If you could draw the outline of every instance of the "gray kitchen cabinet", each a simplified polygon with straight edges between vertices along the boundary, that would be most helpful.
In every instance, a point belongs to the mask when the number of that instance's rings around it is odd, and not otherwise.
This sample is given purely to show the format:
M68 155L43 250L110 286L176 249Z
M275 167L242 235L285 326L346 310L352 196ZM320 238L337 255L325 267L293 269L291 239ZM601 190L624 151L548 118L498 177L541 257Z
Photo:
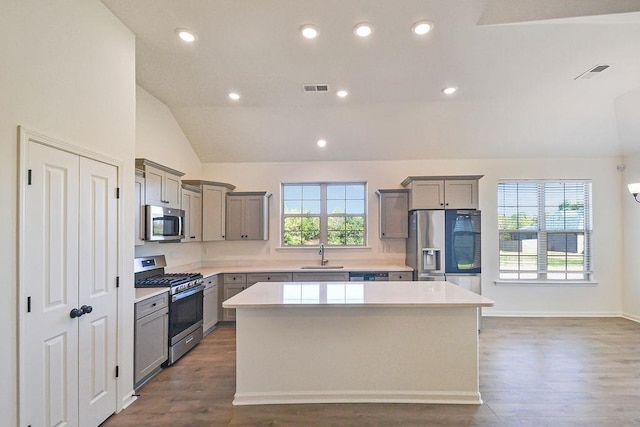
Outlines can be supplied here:
M409 190L405 189L393 189L387 190L379 189L376 193L379 197L379 238L383 239L400 238L408 238L408 221L409 199Z
M225 273L223 276L223 283L224 291L223 302L247 288L247 283L246 274L242 273ZM235 309L222 308L223 317L222 321L236 321Z
M478 209L479 205L478 198L478 181L482 176L475 175L473 176L412 176L408 177L402 182L402 186L410 190L409 197L409 209Z
M137 168L144 170L145 176L145 204L172 208L181 209L181 182L180 177L185 174L178 171L159 164L146 159L136 158L135 163Z
M221 241L225 240L226 214L226 194L236 188L231 184L211 181L199 180L183 180L182 183L188 185L197 186L201 189L202 199L202 241Z
M406 271L401 272L388 272L388 277L389 281L409 281L413 280L413 273L410 271Z
M269 214L269 210L268 201L271 194L267 192L232 192L227 194L226 199L226 240L268 240L269 236L268 224Z
M204 335L206 335L214 329L218 321L219 299L218 274L204 278L205 287L203 301L203 325Z
M136 168L135 184L134 218L134 242L135 246L139 246L144 245L145 241L144 239L145 225L145 207L144 209L145 201L145 186L144 171L137 169Z
M182 184L182 209L185 213L184 226L184 237L180 242L198 242L202 241L202 196L200 188L186 184Z
M134 382L136 390L161 369L162 363L168 359L168 304L169 292L148 298L135 304L134 357Z
M349 281L349 271L342 271L338 272L332 271L334 272L294 272L292 278L294 282L318 282L341 281Z

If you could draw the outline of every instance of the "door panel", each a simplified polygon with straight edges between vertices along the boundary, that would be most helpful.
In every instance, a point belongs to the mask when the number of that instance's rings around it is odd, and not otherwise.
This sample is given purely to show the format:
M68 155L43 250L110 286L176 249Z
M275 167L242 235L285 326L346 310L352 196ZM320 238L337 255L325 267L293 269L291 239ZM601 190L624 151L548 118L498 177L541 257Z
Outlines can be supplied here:
M243 227L243 206L244 206L242 197L227 197L226 202L226 207L227 211L226 218L226 240L241 240L243 235L244 228Z
M263 210L262 205L263 201L261 197L246 197L245 204L244 218L245 224L245 234L249 240L259 240L263 234L263 225L264 217L262 214Z
M64 425L78 426L78 319L70 319L69 312L78 304L78 179L79 163L78 156L34 142L29 142L27 148L27 166L32 172L31 184L24 188L24 238L21 253L26 259L20 260L28 267L22 269L21 285L31 299L31 311L26 314L20 332L24 339L24 353L20 357L24 381L21 385L21 398L24 402L23 425L43 426Z
M67 389L69 385L65 374L68 361L67 352L67 334L61 334L61 335L53 337L44 343L44 352L45 358L44 362L46 391L49 397L45 415L45 422L43 425L49 426L64 425L68 420L67 413L69 406Z
M81 205L79 215L80 240L79 263L80 286L79 291L79 304L91 306L93 311L79 318L80 355L79 372L80 419L83 425L98 425L116 410L116 389L115 368L116 364L117 268L117 169L113 166L85 158L80 158L80 195Z
M225 240L225 205L226 189L219 187L203 186L202 201L203 205L202 232L203 241Z

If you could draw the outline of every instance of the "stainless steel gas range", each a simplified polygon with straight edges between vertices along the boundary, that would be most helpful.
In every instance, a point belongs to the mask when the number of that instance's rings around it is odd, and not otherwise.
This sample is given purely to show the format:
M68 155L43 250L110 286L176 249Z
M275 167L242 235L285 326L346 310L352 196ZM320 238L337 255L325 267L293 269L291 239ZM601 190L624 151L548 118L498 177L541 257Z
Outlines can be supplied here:
M170 288L169 309L169 356L166 366L173 364L182 356L194 347L203 339L203 291L205 287L201 273L178 273L168 274L164 272L166 262L164 254L145 257L135 258L134 270L135 274L135 288L166 287Z

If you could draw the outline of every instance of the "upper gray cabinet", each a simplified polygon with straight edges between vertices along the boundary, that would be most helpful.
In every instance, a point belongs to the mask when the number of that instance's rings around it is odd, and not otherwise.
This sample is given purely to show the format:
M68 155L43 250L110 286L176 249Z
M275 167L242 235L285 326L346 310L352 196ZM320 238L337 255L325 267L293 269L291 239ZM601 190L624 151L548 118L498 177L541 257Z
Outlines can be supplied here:
M402 182L402 186L409 190L409 209L478 209L479 205L478 200L478 182L482 175L475 175L471 176L412 176L408 177Z
M408 221L409 199L409 190L403 189L380 189L375 192L379 198L379 238L383 239L404 238L408 238Z
M268 229L269 210L268 201L272 193L264 192L232 192L227 194L226 199L226 240L268 240L269 236Z
M202 198L201 189L198 187L186 184L182 184L182 209L185 213L184 228L184 237L180 242L197 242L202 241Z
M181 182L180 177L185 174L178 171L159 164L146 159L137 158L135 162L136 168L143 170L145 175L145 200L144 204L181 209Z
M198 186L201 190L202 198L202 241L218 241L225 240L226 214L226 194L236 188L232 184L201 180L182 180L183 184L194 186Z

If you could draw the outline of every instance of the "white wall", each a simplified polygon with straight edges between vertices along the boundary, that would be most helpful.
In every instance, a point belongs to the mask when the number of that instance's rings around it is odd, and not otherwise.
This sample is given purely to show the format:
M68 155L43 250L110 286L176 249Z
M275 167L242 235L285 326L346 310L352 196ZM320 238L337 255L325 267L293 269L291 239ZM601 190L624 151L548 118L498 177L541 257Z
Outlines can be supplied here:
M198 157L174 116L167 106L147 91L142 86L137 86L136 97L137 101L136 108L136 134L135 157L140 158L146 158L155 162L185 173L182 179L201 179L201 163Z
M201 179L201 162L173 115L167 106L144 89L138 85L137 90L136 121L136 138L135 157L148 159L171 168L186 173L181 179ZM164 254L167 260L168 271L174 267L184 268L192 264L199 264L201 259L201 244L196 242L187 244L150 242L135 248L135 257L151 255Z
M625 169L623 183L621 190L622 194L623 226L624 232L622 241L624 256L624 261L622 295L622 305L623 313L628 317L640 322L640 268L637 267L640 260L640 203L636 203L628 191L626 185L630 183L640 182L640 155L631 155L624 158Z
M0 78L0 191L7 204L0 212L0 222L7 225L0 247L0 271L3 290L0 300L0 326L4 342L0 356L0 426L17 426L17 307L25 307L17 299L17 246L18 154L17 127L21 125L28 129L122 161L123 165L121 209L131 212L133 207L133 195L135 128L135 38L98 0L8 0L3 2L0 18L0 56L2 63ZM123 241L121 259L131 259L133 255L133 219L127 215L121 226ZM120 384L120 393L132 389L132 355L120 361L124 376ZM133 289L123 291L126 305L123 320L133 320ZM132 265L122 264L124 284L133 279ZM123 337L124 349L132 349L132 332Z
M383 261L391 259L404 263L404 240L380 240L377 236L377 197L374 191L379 188L399 188L403 179L411 175L485 175L480 181L480 208L483 212L483 294L497 302L494 308L485 310L485 314L504 315L619 315L621 311L622 253L620 242L622 237L621 216L621 175L615 167L622 161L617 158L600 158L590 159L572 158L568 159L529 159L398 161L376 162L334 162L223 164L203 164L203 179L228 182L237 186L237 191L265 190L273 193L270 203L270 240L266 242L204 242L204 261L211 264L242 265L279 260L283 261L314 262L318 256L316 249L296 250L279 250L280 182L331 180L364 180L368 181L369 210L368 233L370 249L346 250L327 250L327 257L332 260L370 260ZM497 180L514 178L531 179L589 178L593 180L594 268L597 285L561 286L498 286L493 283L497 277L498 260L497 209Z

